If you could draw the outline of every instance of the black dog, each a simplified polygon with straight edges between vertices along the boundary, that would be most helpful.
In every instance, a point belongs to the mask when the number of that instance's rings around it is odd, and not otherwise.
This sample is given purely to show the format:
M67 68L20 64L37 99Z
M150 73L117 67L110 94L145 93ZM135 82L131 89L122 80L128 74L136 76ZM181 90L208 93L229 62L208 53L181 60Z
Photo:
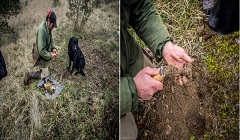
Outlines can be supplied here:
M208 22L208 26L213 30L219 34L222 35L230 34L231 33L239 30L239 0L217 0L216 4L215 5L210 14L210 16Z
M78 39L75 37L71 37L68 45L68 49L69 61L69 65L68 70L70 71L71 75L76 67L77 71L74 75L76 75L80 73L84 76L85 76L85 74L83 70L84 70L85 64L85 59L83 54L78 45ZM73 62L72 70L70 70L71 64L72 60Z

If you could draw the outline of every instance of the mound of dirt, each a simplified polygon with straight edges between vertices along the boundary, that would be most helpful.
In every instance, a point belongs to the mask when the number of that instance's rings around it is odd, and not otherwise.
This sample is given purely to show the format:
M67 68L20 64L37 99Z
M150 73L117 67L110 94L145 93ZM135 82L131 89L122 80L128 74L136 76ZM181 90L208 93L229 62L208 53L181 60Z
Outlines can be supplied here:
M142 102L140 106L140 113L136 116L136 120L140 130L140 134L143 139L162 139L166 140L179 139L188 139L192 136L198 137L203 135L206 125L206 117L204 113L203 102L202 98L205 93L198 94L202 84L206 84L208 82L201 79L200 71L197 68L201 65L200 62L194 62L193 68L192 70L193 74L192 80L181 86L174 80L175 76L169 76L164 79L164 90L156 94L150 102ZM204 92L204 90L200 90L200 91Z

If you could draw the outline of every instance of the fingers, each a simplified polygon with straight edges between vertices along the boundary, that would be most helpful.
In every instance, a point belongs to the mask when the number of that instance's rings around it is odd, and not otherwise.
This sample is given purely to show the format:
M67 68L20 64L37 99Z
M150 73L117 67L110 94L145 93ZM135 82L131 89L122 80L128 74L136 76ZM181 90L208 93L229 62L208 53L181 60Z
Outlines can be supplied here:
M182 86L184 84L180 76L179 78L179 84Z
M181 68L179 69L183 69L185 63L193 63L194 61L194 59L191 59L187 54L184 49L177 46L175 47L177 48L173 56L174 60L175 58L175 62L173 61L172 61L176 67Z
M187 83L189 80L186 76L181 76L178 74L176 74L175 77L175 82L181 86Z
M52 52L57 55L58 55L58 53L56 49L53 49Z
M145 94L142 96L139 97L143 100L150 100L157 91L162 90L162 83L160 82L158 83L153 87L149 89L147 94ZM159 87L159 83L161 83L160 85Z
M160 69L161 68L153 68L147 67L143 69L147 70L145 72L150 75L157 75L159 73Z
M143 98L145 99L141 98L144 100L150 100L156 92L163 89L163 83L158 81L154 80L152 87L152 88L153 89L149 90L149 94L148 94Z
M163 88L163 82L160 82L156 80L155 79L152 83L152 87L156 89L158 92L158 90L162 90Z
M51 53L51 57L54 58L55 58L57 54L52 52Z
M152 78L151 83L152 87L156 89L157 90L162 90L163 88L163 83L153 79ZM160 68L153 68L147 67L145 68L147 75L148 73L151 77L151 75L155 75L159 74Z
M158 91L163 89L163 83L156 80L151 77L151 75L155 75L158 74L160 69L158 68L154 68L146 67L137 74L133 79L136 85L136 86L138 93L139 98L141 98L143 100L150 100L154 94L155 93Z
M58 54L57 50L55 49L53 49L51 53L52 54L52 58L55 58Z
M150 100L151 99L153 95L149 95L145 96L142 98L140 99L145 100Z
M193 63L194 61L194 59L192 59L184 52L182 55L181 59L182 59L188 63Z
M187 63L191 63L195 60L193 59L191 59L187 54L184 49L178 46L176 47L179 48L175 51L176 55L177 56L175 56L178 61L181 62L185 61Z
M183 84L185 84L190 80L185 76L183 76L182 79Z

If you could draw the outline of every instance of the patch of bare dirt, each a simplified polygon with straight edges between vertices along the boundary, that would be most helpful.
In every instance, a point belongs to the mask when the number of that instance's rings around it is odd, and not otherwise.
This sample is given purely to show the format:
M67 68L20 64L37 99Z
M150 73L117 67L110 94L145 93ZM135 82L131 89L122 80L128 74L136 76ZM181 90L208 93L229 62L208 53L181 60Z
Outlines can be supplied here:
M207 95L207 91L204 89L204 85L207 84L207 81L202 79L201 72L199 68L203 63L199 61L195 61L193 65L192 72L192 79L185 84L181 86L175 81L175 77L173 76L166 77L164 80L164 89L155 95L151 101L147 102L142 102L140 106L140 112L136 116L136 121L138 125L139 130L139 134L142 139L162 139L166 140L179 139L188 139L192 136L199 137L203 135L206 127L206 114L204 110L208 103L204 103L206 97L202 95Z

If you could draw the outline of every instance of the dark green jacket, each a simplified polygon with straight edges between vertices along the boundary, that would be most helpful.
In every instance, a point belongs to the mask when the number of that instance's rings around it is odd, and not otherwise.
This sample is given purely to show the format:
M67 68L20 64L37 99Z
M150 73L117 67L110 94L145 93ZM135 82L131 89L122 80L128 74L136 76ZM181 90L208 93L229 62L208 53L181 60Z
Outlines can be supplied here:
M121 37L120 64L121 69L120 86L120 110L121 116L128 112L131 112L137 110L138 102L138 95L135 84L133 78L143 67L143 55L142 50L127 30L128 24L132 26L140 38L142 39L155 55L158 62L162 59L162 49L166 42L171 39L166 27L163 23L159 15L152 4L151 0L139 0L131 4L124 4L124 1L121 1L120 11L121 13L120 33Z
M46 22L46 20L44 20L39 27L37 32L36 39L36 49L38 52L38 54L40 58L40 66L41 68L45 68L49 66L51 58L51 52L54 48L57 49L53 46L52 35L52 34L47 27Z

